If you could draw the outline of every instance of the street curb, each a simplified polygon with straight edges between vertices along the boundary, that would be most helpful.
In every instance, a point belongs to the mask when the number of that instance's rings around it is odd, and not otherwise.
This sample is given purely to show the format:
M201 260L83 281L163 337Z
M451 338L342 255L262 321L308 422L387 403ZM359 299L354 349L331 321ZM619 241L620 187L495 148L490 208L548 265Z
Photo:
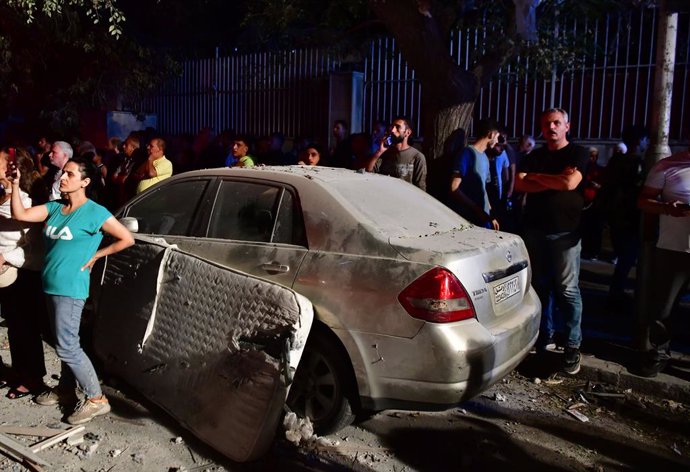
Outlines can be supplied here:
M690 405L690 382L662 373L658 374L656 378L645 378L632 374L624 367L619 364L583 354L581 362L581 371L574 377L595 382L607 383L621 389L631 389L635 392L668 399Z

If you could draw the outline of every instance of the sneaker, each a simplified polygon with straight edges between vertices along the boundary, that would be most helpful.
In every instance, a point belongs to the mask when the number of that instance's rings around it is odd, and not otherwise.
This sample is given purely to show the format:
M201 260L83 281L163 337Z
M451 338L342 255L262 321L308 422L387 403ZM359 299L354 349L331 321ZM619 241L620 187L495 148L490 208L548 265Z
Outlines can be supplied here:
M34 400L38 404L44 406L51 406L59 404L73 404L77 402L77 396L73 389L70 393L70 390L58 387L50 388L37 395Z
M569 375L573 375L577 374L580 370L581 365L580 364L581 357L580 353L579 348L566 347L564 351L564 357L562 370Z
M90 398L80 401L75 410L71 415L67 417L67 422L72 425L82 424L90 421L97 416L105 415L111 411L110 404L105 396L101 396L100 398Z

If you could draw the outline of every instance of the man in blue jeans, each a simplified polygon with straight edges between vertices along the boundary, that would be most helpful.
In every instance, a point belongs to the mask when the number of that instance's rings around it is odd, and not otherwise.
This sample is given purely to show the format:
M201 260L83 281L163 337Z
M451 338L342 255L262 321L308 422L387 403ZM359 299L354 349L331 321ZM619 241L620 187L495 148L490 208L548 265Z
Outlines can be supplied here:
M578 285L581 247L579 229L583 203L583 177L586 173L588 154L586 149L569 142L567 136L570 126L567 112L559 108L544 110L541 116L541 128L546 145L530 153L523 161L516 177L515 190L527 194L523 236L531 259L533 277L532 283L540 298L542 305L542 317L537 349L543 350L553 342L554 331L553 318L553 307L557 306L564 323L565 333L565 348L562 371L574 375L580 371L580 357L582 301Z

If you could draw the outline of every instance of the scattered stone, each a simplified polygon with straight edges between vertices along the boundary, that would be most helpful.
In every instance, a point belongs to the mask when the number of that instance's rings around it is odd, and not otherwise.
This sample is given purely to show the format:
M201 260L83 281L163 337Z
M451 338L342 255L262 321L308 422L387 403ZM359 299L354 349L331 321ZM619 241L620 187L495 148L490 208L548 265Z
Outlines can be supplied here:
M683 409L683 405L681 403L671 400L666 400L667 406L672 410L674 410Z
M533 383L538 385L541 384L541 379L537 377L536 376L533 380Z
M498 402L505 402L507 399L504 395L498 392L496 392L494 396L494 400Z
M102 438L98 435L91 432L88 432L84 434L84 439L91 441L100 441L101 439Z
M122 450L118 449L114 449L109 452L110 457L114 458L119 456L122 452Z
M144 460L144 456L143 455L138 453L135 453L131 455L132 461L137 464L143 464Z
M78 434L80 435L77 435L71 436L66 439L66 443L70 446L75 446L83 443L84 441L84 435Z
M175 444L182 444L183 442L183 438L179 436L177 437L172 439L171 441Z
M678 447L676 443L672 443L674 444L671 447L670 445L670 449L678 455L682 455L682 454Z
M316 440L313 429L313 426L309 418L299 418L294 412L290 412L285 415L283 425L286 431L285 433L286 439L298 447L301 441L307 441L312 439L313 436Z
M95 443L90 444L86 452L86 456L88 457L94 454L98 448L99 447L99 443L97 442Z

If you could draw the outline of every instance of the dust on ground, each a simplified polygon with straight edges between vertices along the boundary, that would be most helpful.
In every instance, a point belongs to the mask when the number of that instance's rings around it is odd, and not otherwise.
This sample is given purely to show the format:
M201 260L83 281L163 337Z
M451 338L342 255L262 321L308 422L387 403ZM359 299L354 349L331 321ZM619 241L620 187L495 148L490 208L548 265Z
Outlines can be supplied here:
M251 464L236 464L220 455L187 432L168 415L114 379L109 379L104 389L111 402L113 413L86 424L85 434L61 442L37 454L57 471L262 471L277 470L324 471L338 470L396 472L422 471L493 470L506 466L513 470L564 469L578 471L635 470L651 467L662 470L690 470L690 407L676 402L640 395L632 391L619 391L604 385L558 376L547 379L527 378L515 372L480 396L455 408L441 412L427 412L388 410L366 418L336 434L321 438L306 434L304 439L288 441L281 429L269 455ZM0 396L0 426L69 428L61 420L65 413L57 407L38 406L28 397L16 400L5 399ZM46 347L48 383L55 385L59 363L52 348ZM28 470L11 458L0 459L0 471ZM0 328L0 355L9 364L5 328ZM38 443L42 437L7 435L26 446Z

